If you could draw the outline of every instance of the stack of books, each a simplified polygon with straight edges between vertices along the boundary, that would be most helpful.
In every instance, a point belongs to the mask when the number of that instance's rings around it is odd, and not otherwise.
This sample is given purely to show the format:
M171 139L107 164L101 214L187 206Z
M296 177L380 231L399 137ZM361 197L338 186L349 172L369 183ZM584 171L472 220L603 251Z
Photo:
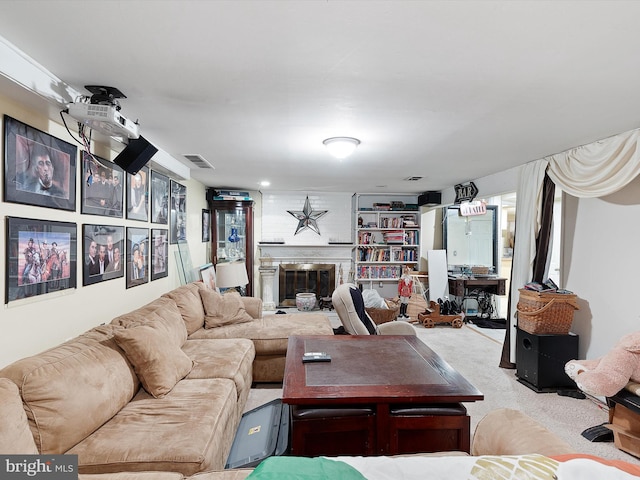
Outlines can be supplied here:
M403 244L405 241L405 235L403 231L388 231L383 233L384 239L386 244Z
M383 211L390 211L391 209L391 205L388 203L374 203L373 206L374 210Z

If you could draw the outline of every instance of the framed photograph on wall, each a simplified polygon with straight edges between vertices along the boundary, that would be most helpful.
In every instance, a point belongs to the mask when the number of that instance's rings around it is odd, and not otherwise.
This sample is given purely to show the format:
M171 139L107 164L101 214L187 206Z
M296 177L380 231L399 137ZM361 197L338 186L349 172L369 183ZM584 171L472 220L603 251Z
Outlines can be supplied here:
M82 151L81 209L81 213L106 216L117 218L123 218L124 189L123 188L124 172L122 168L115 164L86 151Z
M176 244L182 241L186 241L186 229L187 225L186 206L186 186L172 180L170 181L171 197L171 210L170 233L170 244Z
M202 213L202 242L209 242L210 240L211 211L203 208Z
M82 228L83 236L83 286L85 286L111 279L120 278L124 276L124 264L123 260L124 244L124 227L120 226L104 225L84 224Z
M127 258L126 288L134 287L149 282L148 268L149 260L149 229L132 227L127 227Z
M75 223L7 217L6 232L6 254L5 303L67 289L76 288L76 258L77 227Z
M149 186L149 167L143 167L135 175L127 174L127 219L144 221L148 221Z
M25 124L4 114L4 201L72 211L76 211L76 167L77 149L74 145Z
M169 196L170 186L168 177L153 170L151 172L151 222L154 223L168 225L169 209Z
M152 243L151 253L152 263L151 281L166 277L168 276L168 246L169 242L168 235L168 229L151 229Z

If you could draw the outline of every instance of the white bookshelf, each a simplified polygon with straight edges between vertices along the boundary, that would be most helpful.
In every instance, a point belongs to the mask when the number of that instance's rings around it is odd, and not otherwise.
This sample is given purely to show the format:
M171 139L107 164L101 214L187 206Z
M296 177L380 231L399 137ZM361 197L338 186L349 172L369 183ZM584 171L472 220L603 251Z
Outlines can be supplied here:
M353 199L355 234L354 264L355 270L354 277L355 283L370 288L375 284L397 283L402 274L403 267L407 265L413 268L419 264L420 246L420 214L416 195L402 194L355 194Z

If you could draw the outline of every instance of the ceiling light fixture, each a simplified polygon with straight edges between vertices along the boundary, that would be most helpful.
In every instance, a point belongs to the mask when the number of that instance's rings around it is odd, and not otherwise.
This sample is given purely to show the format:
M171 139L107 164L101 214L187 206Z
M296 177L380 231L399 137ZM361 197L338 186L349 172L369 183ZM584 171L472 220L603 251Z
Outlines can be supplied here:
M338 159L344 159L352 154L361 142L357 139L352 137L332 137L324 140L323 143L332 156Z

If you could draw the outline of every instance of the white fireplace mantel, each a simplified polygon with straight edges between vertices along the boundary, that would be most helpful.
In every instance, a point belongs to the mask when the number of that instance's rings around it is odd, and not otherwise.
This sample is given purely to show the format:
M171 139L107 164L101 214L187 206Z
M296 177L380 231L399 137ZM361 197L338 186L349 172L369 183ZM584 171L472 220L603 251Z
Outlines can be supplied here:
M306 263L319 260L335 262L335 263L350 262L352 257L353 244L348 244L330 245L326 244L320 245L298 245L276 244L258 244L261 252L261 257L270 257L274 262L281 263L287 262L302 263Z
M347 281L352 265L352 256L354 244L345 244L331 245L327 244L317 245L262 244L259 244L261 261L263 265L267 264L263 259L268 258L273 266L277 268L281 264L297 263L328 264L335 264L336 268L336 282L341 281ZM273 291L273 299L279 299L279 285L277 280L272 277L263 277L260 281L273 282L272 286L263 285L263 292ZM339 278L339 272L347 276Z

